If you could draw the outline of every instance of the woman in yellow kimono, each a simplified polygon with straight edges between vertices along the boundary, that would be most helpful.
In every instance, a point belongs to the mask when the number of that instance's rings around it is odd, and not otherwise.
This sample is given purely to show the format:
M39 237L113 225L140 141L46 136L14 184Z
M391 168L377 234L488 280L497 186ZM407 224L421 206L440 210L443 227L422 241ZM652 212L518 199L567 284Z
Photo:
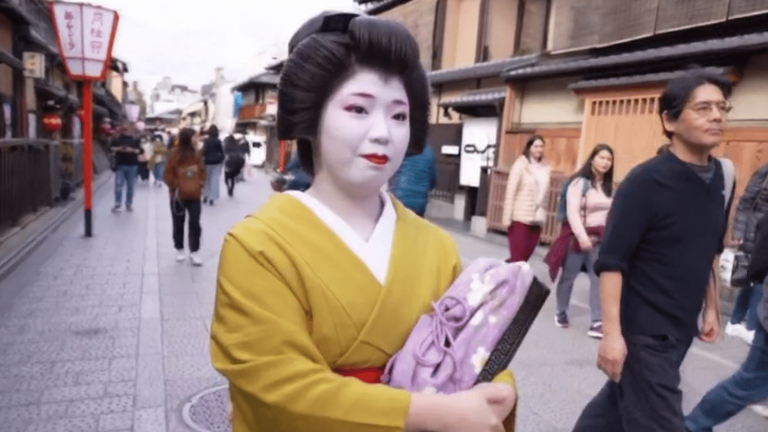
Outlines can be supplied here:
M314 182L308 191L276 194L263 206L228 232L221 255L212 330L212 358L214 367L229 380L234 432L389 432L412 431L461 432L497 432L513 430L516 395L511 373L502 373L495 382L451 395L412 393L378 383L383 368L392 355L401 349L421 314L427 313L461 271L461 261L450 235L411 212L380 190L401 164L407 149L423 149L428 129L429 87L415 40L402 25L381 19L340 13L325 13L306 22L289 43L289 57L282 72L278 96L278 139L297 140L299 158Z

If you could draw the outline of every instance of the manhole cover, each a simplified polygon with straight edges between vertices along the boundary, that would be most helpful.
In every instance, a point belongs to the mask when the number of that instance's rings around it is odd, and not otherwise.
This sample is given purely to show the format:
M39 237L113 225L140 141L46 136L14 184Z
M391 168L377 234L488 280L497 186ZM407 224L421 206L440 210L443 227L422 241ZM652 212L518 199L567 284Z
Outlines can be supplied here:
M182 416L186 424L195 431L202 432L230 432L231 430L227 414L227 407L229 399L229 393L228 386L225 385L206 390L191 398L191 400L183 407Z

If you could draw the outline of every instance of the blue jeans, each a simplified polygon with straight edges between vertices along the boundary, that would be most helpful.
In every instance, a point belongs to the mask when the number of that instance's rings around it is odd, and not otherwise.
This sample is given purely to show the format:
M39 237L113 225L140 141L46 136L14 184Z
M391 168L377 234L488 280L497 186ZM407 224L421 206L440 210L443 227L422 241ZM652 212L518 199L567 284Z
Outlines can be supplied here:
M115 205L119 207L122 203L122 194L124 184L126 189L126 197L125 201L127 205L132 205L134 193L134 186L137 178L138 166L124 165L117 165L115 172Z
M206 175L206 180L204 188L203 197L210 201L219 200L220 185L220 181L223 164L217 164L215 165L205 165Z
M685 420L687 429L691 432L712 432L714 427L725 422L749 405L762 402L768 398L768 333L762 325L758 325L752 345L746 359L737 372L708 392Z
M735 302L732 317L730 321L733 324L738 324L746 320L746 328L751 331L756 329L759 325L757 312L757 308L761 301L763 292L762 285L758 283L748 287L742 288L739 293Z
M163 178L165 166L166 162L160 162L156 163L153 169L153 175L156 181L161 182L163 181Z

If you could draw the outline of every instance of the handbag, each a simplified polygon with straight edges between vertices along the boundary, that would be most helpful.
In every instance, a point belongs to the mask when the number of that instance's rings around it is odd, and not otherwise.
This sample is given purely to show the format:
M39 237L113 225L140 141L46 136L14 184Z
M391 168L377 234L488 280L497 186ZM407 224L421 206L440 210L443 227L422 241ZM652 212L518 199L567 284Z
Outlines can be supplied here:
M525 262L508 263L490 258L481 258L471 263L459 276L440 299L433 303L433 312L421 316L402 349L393 356L385 367L382 382L392 387L417 392L427 391L448 394L466 390L481 382L489 382L508 367L551 291L534 277L532 268Z
M736 288L745 287L751 284L747 275L747 271L749 262L749 256L742 251L738 251L733 254L733 257L730 278L730 287Z
M172 215L177 216L183 216L186 214L186 210L179 196L178 190L171 191L171 207Z
M734 288L746 287L751 285L748 275L748 268L750 256L743 251L738 250L734 253L730 278L730 286ZM766 177L757 193L746 220L747 225L745 233L756 230L757 218L755 212L760 196L768 184L768 177Z

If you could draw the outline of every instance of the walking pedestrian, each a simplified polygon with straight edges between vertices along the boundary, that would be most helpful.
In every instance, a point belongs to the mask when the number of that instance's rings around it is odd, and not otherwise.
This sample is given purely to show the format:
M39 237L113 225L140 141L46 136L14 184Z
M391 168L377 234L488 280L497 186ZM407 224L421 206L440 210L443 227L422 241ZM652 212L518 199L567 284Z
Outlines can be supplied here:
M551 169L544 160L545 141L541 136L533 135L527 141L523 152L513 164L509 171L505 193L502 219L504 226L508 227L507 236L509 251L508 262L528 261L534 252L539 240L546 217L545 200L549 189Z
M600 250L600 245L604 235L606 222L613 198L614 151L608 144L598 144L593 150L584 165L569 179L565 195L560 197L561 205L565 206L566 217L563 222L561 232L550 248L545 260L550 269L550 275L554 281L559 270L561 275L556 287L557 308L555 322L558 327L566 328L570 326L568 313L574 282L582 271L588 275L590 282L590 297L591 323L587 332L588 336L599 339L603 337L599 279L595 271L595 266Z
M237 178L237 181L241 182L246 180L246 176L249 177L251 176L252 167L251 158L251 141L247 139L245 135L241 133L236 133L234 136L238 143L241 153L244 158L246 162L244 167ZM256 145L260 145L259 143L255 143Z
M245 164L245 158L242 153L239 145L236 139L231 135L225 139L224 146L224 151L226 156L225 165L225 183L227 188L228 196L233 197L235 185L238 177L240 175Z
M233 407L233 431L380 431L489 432L514 431L515 394L510 370L502 372L494 383L486 383L449 395L399 389L380 384L382 374L393 352L402 347L418 318L436 302L459 274L461 263L455 244L447 233L410 211L381 190L400 165L408 148L419 154L425 144L429 123L429 82L421 64L418 43L403 25L377 17L327 13L307 21L291 40L290 55L282 71L279 91L278 138L296 140L301 162L314 181L306 192L292 191L273 195L254 215L241 221L228 233L221 252L215 308L211 329L211 351L214 368L227 378Z
M207 136L203 141L202 152L205 161L205 165L207 176L203 196L203 202L213 206L215 201L218 200L220 193L220 186L221 176L225 155L222 143L219 137L219 132L217 126L213 125L208 129Z
M400 167L389 183L389 190L403 205L421 217L425 217L430 191L435 188L437 180L435 154L427 142L421 153L407 153Z
M748 266L751 256L758 251L755 246L755 239L757 235L757 224L768 211L768 163L755 172L751 177L739 202L734 220L732 237L742 254L738 259L744 259L739 265ZM731 336L739 337L747 343L751 344L759 324L757 309L762 297L762 280L755 281L740 281L736 283L746 283L742 286L736 286L732 282L733 288L740 288L734 307L731 318L725 329L725 333Z
M685 419L685 424L689 432L712 432L714 427L725 422L751 404L756 404L768 399L768 292L764 292L758 307L759 321L754 330L753 340L747 357L737 372L719 384L708 392ZM762 216L757 226L754 241L754 251L748 267L748 280L764 291L768 291L768 219L768 212ZM757 405L756 413L765 408Z
M665 135L672 141L669 150L637 166L626 176L615 195L595 269L600 278L604 336L599 347L597 365L610 379L583 411L574 428L574 432L684 432L680 368L695 336L707 343L715 342L720 332L720 322L716 268L718 254L722 251L735 182L732 162L714 158L710 154L721 143L727 114L730 110L731 84L725 77L696 68L670 81L659 99L659 111Z
M283 188L280 188L280 191L288 191L292 190L297 191L306 191L311 186L312 182L310 177L303 168L298 156L298 152L294 152L284 170L288 178Z
M185 220L188 214L188 224L189 258L192 264L196 266L203 265L199 253L202 228L200 223L202 206L201 199L206 179L206 174L203 156L197 150L197 135L194 129L184 128L179 132L177 144L169 154L164 175L165 182L169 189L173 228L173 235L174 245L177 252L176 260L180 262L185 260L187 256L184 249L184 228Z
M114 156L115 170L115 203L112 210L114 212L120 211L123 201L123 190L125 187L125 200L126 210L130 212L133 211L134 186L136 181L139 162L139 157L144 151L135 136L128 131L127 127L123 127L118 135L111 141L110 148Z
M140 145L143 151L139 156L138 172L137 173L138 177L144 182L148 182L150 177L150 171L149 166L153 155L152 154L153 146L149 141L146 136L140 136L139 141Z
M153 137L153 155L151 160L153 176L154 177L156 186L161 186L163 181L164 171L167 159L168 149L164 141L162 136L158 134Z

